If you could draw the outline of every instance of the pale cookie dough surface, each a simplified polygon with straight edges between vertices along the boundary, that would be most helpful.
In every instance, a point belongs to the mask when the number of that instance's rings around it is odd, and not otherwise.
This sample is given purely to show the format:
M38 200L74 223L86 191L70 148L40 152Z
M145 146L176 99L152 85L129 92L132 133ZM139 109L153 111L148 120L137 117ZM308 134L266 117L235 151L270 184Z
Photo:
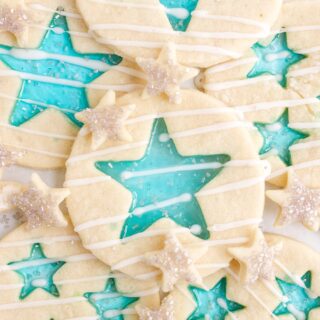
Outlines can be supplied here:
M273 319L283 320L304 319L315 320L320 318L320 272L319 267L320 255L308 247L294 240L285 237L268 234L266 238L268 243L282 242L283 248L279 256L275 261L275 279L271 282L265 282L259 281L252 285L244 286L239 283L237 264L233 264L229 267L205 279L205 289L195 287L192 294L191 286L185 285L176 290L170 295L174 302L174 319L181 320L205 319L206 313L211 314L209 318L218 320L233 319L245 320L250 319L268 320ZM196 297L200 298L198 303Z
M21 27L25 32L22 43L12 34L0 28L0 102L1 106L0 119L0 143L5 145L10 150L26 151L25 155L19 160L19 164L30 167L39 168L55 168L63 166L70 152L71 147L81 124L74 119L74 113L95 105L108 89L124 92L135 89L137 85L123 85L114 79L105 78L107 71L121 61L120 57L110 54L110 51L93 40L76 8L73 0L17 1L4 1L0 1L0 15L11 10L21 10L28 18ZM57 8L64 11L57 12Z
M203 85L206 92L232 106L242 115L244 120L253 123L251 133L261 157L268 160L272 167L272 173L268 178L273 183L283 186L286 182L286 174L289 167L293 166L303 183L313 188L319 188L320 165L319 132L319 41L320 5L318 1L304 0L285 2L279 19L273 28L274 32L266 39L254 45L250 52L242 58L214 66L206 71L203 80ZM268 129L264 139L262 133L258 127ZM272 142L267 146L268 138ZM263 123L262 127L254 124ZM283 32L279 33L281 27Z
M57 320L78 319L108 319L115 315L123 315L124 319L137 319L135 308L137 302L150 307L156 308L159 303L158 287L154 285L154 281L135 281L121 274L111 274L109 268L98 260L82 247L80 240L71 227L63 228L43 228L31 230L22 225L4 238L0 243L0 260L1 267L0 284L1 288L0 297L0 319L32 320L30 319L44 320L53 319Z
M176 43L179 62L189 66L205 67L240 56L257 40L265 36L278 16L282 4L281 0L250 0L240 1L230 0L226 1L192 0L171 1L165 0L127 0L123 1L103 0L77 0L77 6L97 41L106 45L125 57L133 59L137 57L157 57L164 44L168 42Z
M137 106L126 123L126 129L132 137L132 142L108 141L92 152L90 135L84 136L78 135L71 156L67 162L66 185L71 191L67 204L75 229L80 235L85 247L92 251L97 257L115 269L120 270L132 276L142 276L147 273L157 271L144 263L144 253L163 249L164 237L171 231L175 233L182 245L208 246L208 252L197 261L199 272L203 274L211 273L231 260L225 249L231 246L246 242L247 236L261 221L264 199L264 179L267 172L266 163L258 160L247 130L230 109L217 100L196 91L182 90L182 104L175 105L169 103L164 95L141 100L141 91L123 96L116 102L118 106L133 104Z

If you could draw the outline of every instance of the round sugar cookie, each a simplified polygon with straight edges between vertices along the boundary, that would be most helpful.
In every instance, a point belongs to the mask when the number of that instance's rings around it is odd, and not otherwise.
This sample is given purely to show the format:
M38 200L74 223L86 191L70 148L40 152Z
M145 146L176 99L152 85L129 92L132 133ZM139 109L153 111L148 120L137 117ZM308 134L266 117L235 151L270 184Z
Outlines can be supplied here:
M116 107L109 107L108 111L125 110L135 104L121 130L115 132L131 136L128 142L115 139L105 140L98 148L92 149L93 141L91 135L78 134L70 157L67 162L67 168L65 186L72 192L66 201L72 221L86 248L115 270L120 270L132 276L157 271L145 263L145 254L163 248L165 236L172 232L185 247L191 245L200 251L206 246L208 250L197 262L201 274L211 273L231 259L226 250L230 246L246 242L248 233L260 223L264 200L264 180L268 170L266 163L258 159L247 130L236 117L232 109L226 107L223 103L200 92L191 90L181 90L181 104L173 104L163 95L142 99L139 91L120 97L116 102ZM103 100L97 108L103 107ZM114 133L111 128L109 133Z
M127 0L123 1L103 0L77 0L77 5L91 32L97 41L110 47L120 54L133 60L137 57L156 57L165 43L174 42L177 46L179 62L188 66L201 67L208 67L216 63L239 57L256 41L266 35L278 16L282 4L282 0L245 0L240 2L232 0L225 1L213 0L183 0L179 1L163 0Z
M304 0L285 2L279 19L273 28L272 36L258 43L254 44L250 52L242 58L217 65L205 71L203 82L203 86L206 92L233 107L243 115L244 122L252 123L252 135L261 157L268 160L272 167L272 174L267 178L270 182L283 186L286 182L286 173L290 167L294 167L302 182L312 188L319 188L320 167L319 120L319 41L320 5L318 1Z
M111 273L109 267L99 261L86 250L82 246L79 238L70 226L65 228L41 228L31 230L22 225L4 238L0 243L0 261L1 266L0 283L0 319L32 320L30 319L44 320L53 319L57 320L86 319L138 319L135 309L135 304L140 303L146 306L156 308L159 303L159 290L153 280L133 280L119 273L115 274Z
M108 89L130 91L137 86L123 86L114 79L105 79L105 75L110 68L117 65L121 61L120 57L112 54L93 40L76 8L73 0L45 0L40 2L36 1L20 0L11 1L1 0L0 5L0 20L4 21L0 26L0 102L1 106L0 119L0 143L10 150L24 151L25 155L17 163L30 167L39 168L55 168L63 166L69 154L76 135L82 124L73 117L75 113L95 105Z
M187 284L172 292L170 299L173 306L173 318L178 320L213 319L217 320L234 319L242 320L253 319L265 320L274 319L280 320L291 319L302 319L315 320L320 318L320 272L319 268L320 258L319 254L303 244L285 237L267 234L266 239L269 246L275 243L282 243L282 250L278 257L273 260L274 273L271 281L259 280L252 284L243 285L239 277L239 266L235 261L228 267L204 279L205 286L201 287L192 286ZM255 256L253 250L251 258Z

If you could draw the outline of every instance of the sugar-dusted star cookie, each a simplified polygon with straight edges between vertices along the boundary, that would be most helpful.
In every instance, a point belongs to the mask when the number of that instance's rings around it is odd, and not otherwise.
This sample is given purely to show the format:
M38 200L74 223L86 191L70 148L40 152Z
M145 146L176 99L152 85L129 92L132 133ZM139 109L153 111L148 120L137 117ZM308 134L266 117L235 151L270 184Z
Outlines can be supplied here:
M101 146L106 141L110 139L112 140L131 141L132 138L129 132L126 130L125 123L135 108L134 104L123 106L116 106L116 96L114 91L109 91L102 99L99 103L98 106L93 109L88 109L76 114L76 118L85 124L79 133L83 135L91 134L92 143L92 147L94 150Z
M170 233L166 238L163 249L160 251L152 252L145 254L145 261L149 264L160 269L163 275L162 278L162 289L165 293L171 291L180 280L184 280L190 283L201 285L201 277L195 265L195 261L199 259L207 251L206 247L195 250L198 252L193 252L194 259L189 253L188 248L184 247L179 241L177 237Z
M26 6L24 0L0 0L0 32L8 32L12 34L16 39L19 46L22 47L26 45L28 41L29 32L29 28L28 24L32 23L32 10Z
M250 319L268 320L272 319L277 320L288 319L303 320L320 320L320 290L319 286L320 272L320 254L303 244L291 239L281 236L266 234L266 242L270 247L274 243L283 243L283 250L274 262L274 273L271 281L259 281L245 285L241 282L241 272L236 262L220 271L204 278L204 288L186 284L181 285L170 294L173 300L175 319L180 320L196 320L203 319L226 320L233 319L246 320Z
M268 197L280 206L280 210L275 224L281 226L297 222L299 222L311 230L318 231L320 226L320 219L319 215L320 211L320 189L315 189L307 187L300 179L298 175L291 169L288 174L287 184L284 189L274 190L268 190L266 193Z
M163 93L168 96L171 103L178 104L182 103L182 98L180 89L181 83L193 78L200 72L196 69L182 66L178 63L176 55L176 49L174 43L168 43L162 50L158 59L138 57L136 58L136 62L145 73L147 80L147 85L143 93L143 97L158 95Z
M270 246L267 243L261 230L256 230L250 243L250 244L242 247L238 247L230 248L229 251L236 261L238 261L240 265L240 277L242 282L246 284L251 284L259 280L264 280L271 281L274 277L274 262L275 258L279 255L282 248L282 244L280 243Z
M64 188L51 188L44 183L38 175L34 173L31 178L31 184L23 190L17 193L12 193L10 200L12 206L17 209L18 212L27 223L29 228L37 228L41 226L50 226L63 227L67 225L67 221L65 218L63 213L60 208L60 205L70 193L68 189Z
M164 298L158 310L149 309L148 307L142 306L138 304L136 306L136 310L138 314L140 320L174 320L174 301L171 296L166 296L168 297Z

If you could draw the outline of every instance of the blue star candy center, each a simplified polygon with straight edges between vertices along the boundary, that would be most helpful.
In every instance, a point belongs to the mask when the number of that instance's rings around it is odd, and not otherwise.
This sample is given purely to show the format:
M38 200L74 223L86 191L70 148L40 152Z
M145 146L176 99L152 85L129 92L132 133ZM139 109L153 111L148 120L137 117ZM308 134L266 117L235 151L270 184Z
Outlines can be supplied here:
M196 8L199 0L160 0L160 3L164 6L166 10L167 16L173 29L177 31L185 32L187 29L192 18L192 13Z
M53 278L55 274L65 263L64 261L57 261L47 258L44 253L40 244L37 243L32 246L31 253L29 258L14 262L7 263L9 266L13 267L13 270L21 276L24 281L24 285L20 293L20 300L24 299L31 294L34 290L38 289L42 289L46 291L50 294L56 297L59 297L59 291L54 283Z
M210 155L183 156L179 154L168 132L164 119L156 119L154 123L148 147L143 158L135 161L100 161L96 163L96 168L121 184L132 193L132 201L128 217L123 226L120 237L125 238L144 231L157 221L163 218L171 219L180 226L190 229L197 236L203 239L208 239L210 235L202 210L196 198L195 194L219 174L223 169L223 165L230 160L230 156L224 154Z
M245 308L244 306L236 302L230 300L226 298L227 283L227 279L228 278L224 277L212 288L208 291L194 286L189 286L189 291L191 292L196 303L196 307L192 314L186 320L212 319L217 320L224 320L228 314L236 312L241 310Z
M276 280L281 290L287 301L280 303L273 312L276 315L284 315L291 314L297 320L303 319L308 320L310 311L316 308L320 308L320 297L311 297L309 290L311 287L312 275L310 270L303 275L301 279L304 284L304 287L290 281L286 281L278 278Z
M115 55L107 54L92 54L88 53L84 54L76 52L73 48L72 41L70 36L66 17L57 13L53 17L51 21L47 32L42 40L40 47L36 50L32 50L14 48L0 44L0 61L16 72L21 77L22 82L15 105L9 120L10 124L16 126L20 126L48 108L48 107L56 109L63 113L71 121L78 126L82 125L74 116L74 114L90 107L87 97L86 89L89 84L105 72L109 66L115 65L121 62L121 58Z
M254 124L260 133L263 138L263 145L260 150L259 154L262 155L272 150L274 150L282 161L289 167L292 163L290 147L298 141L306 138L310 135L293 129L289 127L289 113L287 108L283 113L275 122L271 123L265 123L255 122Z
M264 46L259 43L254 44L252 48L256 55L258 60L252 69L247 76L249 78L253 78L264 74L268 74L276 76L279 83L282 87L286 87L287 83L287 74L291 66L299 62L307 57L306 55L300 54L289 48L287 42L287 37L286 33L279 33L272 40L269 45Z
M99 316L99 320L125 320L121 312L123 310L129 305L139 300L139 297L128 297L123 294L119 293L117 289L115 280L111 277L107 282L106 286L104 290L100 292L88 292L83 295L96 310L97 315Z

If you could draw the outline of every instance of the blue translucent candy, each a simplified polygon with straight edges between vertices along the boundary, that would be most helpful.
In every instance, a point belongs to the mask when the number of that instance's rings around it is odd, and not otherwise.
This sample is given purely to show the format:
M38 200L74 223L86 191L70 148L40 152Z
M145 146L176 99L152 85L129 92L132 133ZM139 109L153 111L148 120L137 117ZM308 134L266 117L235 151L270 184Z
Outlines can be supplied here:
M20 293L20 299L24 299L28 296L35 290L39 288L44 290L56 297L60 296L59 295L59 291L54 283L53 278L55 274L65 263L64 261L51 261L46 259L48 259L43 252L41 245L37 243L32 246L31 254L29 258L14 262L10 262L8 265L12 267L15 267L14 271L18 273L22 277L24 281L24 285Z
M93 292L85 293L84 296L89 302L96 310L97 315L99 316L99 320L125 320L121 312L123 310L129 305L139 300L139 298L135 297L127 297L118 292L115 281L112 277L107 282L106 286L104 290L100 292ZM119 315L114 315L114 311L119 311Z
M264 74L268 74L277 76L279 84L283 87L286 87L287 83L287 74L290 67L305 58L306 58L306 55L300 54L289 48L287 44L287 38L286 33L278 33L273 39L269 45L264 46L259 43L254 44L252 48L258 58L258 60L251 71L247 75L248 78L253 78Z
M121 58L115 55L105 54L82 54L74 51L70 35L68 31L68 26L65 15L55 14L53 18L38 50L41 52L51 54L50 58L38 59L23 59L23 51L18 55L13 53L19 53L19 48L12 48L4 45L0 45L0 60L4 63L11 69L18 72L24 73L28 80L23 80L17 97L17 101L13 110L9 121L11 125L18 126L28 121L41 112L47 109L48 104L57 109L67 116L74 124L79 126L82 124L74 118L74 113L81 111L89 107L85 85L90 83L104 73L91 67L69 62L60 61L59 56L81 59L85 62L91 60L99 62L103 62L110 65L114 65L121 62ZM62 84L56 83L50 83L51 80L58 82L60 78ZM67 80L75 83L63 84L62 82Z
M245 308L243 305L227 299L226 295L227 285L227 279L228 278L224 277L212 288L209 290L204 290L204 289L192 286L189 286L189 291L191 292L196 303L196 307L192 314L186 319L191 320L202 320L206 319L215 320L224 320L229 313L233 313L237 311L241 310Z
M129 214L122 228L121 238L125 238L144 231L161 218L169 218L182 227L191 228L197 236L203 239L208 239L210 235L200 206L196 198L195 194L219 174L223 169L223 165L230 160L230 156L224 154L210 155L180 156L173 141L169 136L165 121L157 118L154 123L147 151L142 159L134 161L100 161L96 163L96 168L116 180L131 192L133 198Z
M258 122L254 123L254 124L262 136L264 141L259 153L261 155L265 154L272 150L276 151L279 158L289 167L292 163L291 158L290 147L298 141L306 138L310 135L290 128L289 125L289 119L288 108L283 113L275 122L271 123L262 123Z
M161 4L170 10L167 13L168 18L174 30L179 31L185 32L187 29L190 22L192 18L192 13L196 8L199 0L160 0ZM181 9L179 10L174 10L172 9Z
M286 315L290 314L297 320L303 319L308 320L310 311L316 308L320 308L320 297L311 297L309 292L308 292L311 287L312 275L310 270L303 275L301 279L304 284L304 287L292 282L291 280L287 281L277 278L276 280L280 288L283 295L287 298L287 302L281 302L273 312L276 316Z

